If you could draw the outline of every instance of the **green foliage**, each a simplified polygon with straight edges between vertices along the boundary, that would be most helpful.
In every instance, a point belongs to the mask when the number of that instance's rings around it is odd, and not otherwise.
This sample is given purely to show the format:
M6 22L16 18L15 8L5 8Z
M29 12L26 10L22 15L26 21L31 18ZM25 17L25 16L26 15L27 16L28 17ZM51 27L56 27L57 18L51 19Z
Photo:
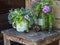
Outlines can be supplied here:
M53 25L54 24L54 20L53 9L53 4L51 0L41 0L41 2L37 2L36 4L36 0L34 6L36 5L37 6L32 8L34 8L33 12L37 18L41 18L42 13L43 15L43 16L45 23L44 21L45 25L44 24L45 28ZM47 13L44 13L42 10L45 5L49 6L51 9L51 11Z
M19 9L18 7L17 9L13 9L9 10L9 14L8 17L9 23L14 25L15 26L16 26L16 22L20 23L21 21L25 21L25 20L32 23L31 21L33 21L33 16L32 12L28 9L24 8L26 9L23 8ZM27 16L25 19L24 15L25 17L27 14L29 18L27 19L26 20Z
M22 13L20 13L19 9L12 9L9 11L8 20L9 18L9 23L15 25L16 25L16 22L20 23L20 21L22 21L24 19L22 15Z

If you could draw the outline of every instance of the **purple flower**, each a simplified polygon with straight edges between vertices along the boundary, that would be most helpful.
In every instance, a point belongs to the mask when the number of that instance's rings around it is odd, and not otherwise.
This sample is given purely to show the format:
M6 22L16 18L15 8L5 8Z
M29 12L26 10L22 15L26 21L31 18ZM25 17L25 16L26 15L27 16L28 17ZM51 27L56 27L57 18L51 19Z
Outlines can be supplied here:
M29 19L29 16L27 15L24 16L25 19Z
M45 13L47 13L51 11L51 8L49 6L45 5L45 7L44 5L42 11Z

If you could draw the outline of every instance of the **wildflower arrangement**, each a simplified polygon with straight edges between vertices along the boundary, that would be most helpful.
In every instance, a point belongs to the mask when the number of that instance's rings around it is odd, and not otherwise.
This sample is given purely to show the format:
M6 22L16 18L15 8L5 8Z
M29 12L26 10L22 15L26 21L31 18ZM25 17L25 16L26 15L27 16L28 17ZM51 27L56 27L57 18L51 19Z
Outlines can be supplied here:
M54 23L53 6L51 0L32 0L32 2L30 7L31 7L31 9L22 8L20 9L18 8L18 9L12 9L9 11L8 19L10 24L12 24L14 26L14 28L17 28L18 31L22 30L23 32L25 28L25 30L28 30L28 28L26 28L26 27L29 27L28 25L30 24L33 27L33 30L40 31L40 30L48 30L48 31L51 31ZM18 22L18 25L17 25ZM36 23L34 24L34 23ZM33 4L32 3L33 3ZM17 27L18 26L18 27ZM25 27L24 26L25 26ZM22 29L21 29L22 28Z
M14 28L16 28L17 23L20 24L21 27L22 28L22 25L26 26L25 24L25 21L27 25L29 25L29 22L31 24L33 23L33 15L32 12L29 9L26 9L26 8L21 8L21 9L18 8L18 9L11 9L11 10L9 10L9 15L8 15L8 19L10 24L12 24ZM28 30L27 28L26 30ZM19 29L19 30L21 30ZM24 22L23 21L24 21ZM21 23L21 24L20 23ZM28 26L27 26L28 27ZM21 29L22 30L22 29Z
M37 19L39 19L39 18L44 18L40 20L40 22L38 20L39 24L37 24L43 27L46 29L47 27L48 29L50 31L50 30L53 30L51 29L53 27L53 24L54 24L53 6L51 0L41 0L38 2L38 1L34 0L34 4L32 5L31 6L33 10L32 10L36 17L37 17ZM41 24L40 24L41 23Z
M36 15L40 15L41 13L45 14L49 13L47 14L51 14L52 13L53 15L53 9L51 0L41 0L41 2L38 2L38 4L35 9L36 10L35 14L36 12Z

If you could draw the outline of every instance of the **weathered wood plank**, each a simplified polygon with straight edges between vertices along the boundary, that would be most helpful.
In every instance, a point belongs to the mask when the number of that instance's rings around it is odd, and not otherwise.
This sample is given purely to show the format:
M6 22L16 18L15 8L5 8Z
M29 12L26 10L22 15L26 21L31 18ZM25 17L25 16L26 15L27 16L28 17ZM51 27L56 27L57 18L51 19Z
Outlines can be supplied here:
M25 0L25 4L27 8L30 8L30 4L31 0Z
M32 45L31 41L30 41L26 39L21 38L14 36L6 34L6 38L9 40L16 42L23 44L30 44L31 43Z
M60 45L60 40L59 40L58 44L59 42L59 45Z
M32 44L39 45L44 45L49 44L55 41L60 39L60 30L56 30L56 31L52 33L42 32L37 32L31 31L28 33L20 33L16 31L16 30L12 28L13 29L7 29L9 30L2 31L2 33L7 35L7 39L10 40L15 41L20 43L27 44L32 42Z
M25 45L35 45L31 43L27 44Z
M10 40L8 40L5 34L3 34L4 38L4 45L10 45Z

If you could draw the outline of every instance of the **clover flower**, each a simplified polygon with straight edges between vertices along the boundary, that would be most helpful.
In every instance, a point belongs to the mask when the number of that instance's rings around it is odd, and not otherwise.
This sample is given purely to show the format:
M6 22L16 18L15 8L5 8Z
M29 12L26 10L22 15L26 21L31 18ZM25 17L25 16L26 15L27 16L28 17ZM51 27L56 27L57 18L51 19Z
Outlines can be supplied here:
M45 13L47 13L51 11L51 8L49 6L45 5L45 7L44 5L42 11Z
M27 15L24 16L25 19L29 19L29 16Z

